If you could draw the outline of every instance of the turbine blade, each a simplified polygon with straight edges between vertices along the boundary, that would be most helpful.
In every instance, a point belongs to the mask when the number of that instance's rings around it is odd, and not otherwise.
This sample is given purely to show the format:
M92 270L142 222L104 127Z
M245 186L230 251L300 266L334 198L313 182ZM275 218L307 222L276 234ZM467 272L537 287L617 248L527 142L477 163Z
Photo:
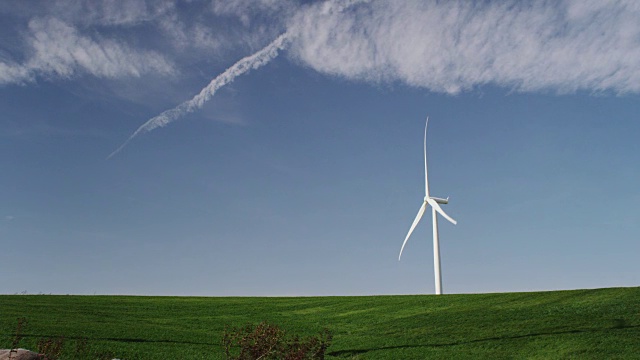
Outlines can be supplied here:
M434 200L430 198L426 200L434 209L449 221L455 225L457 224L457 221L452 218L444 212L438 203Z
M427 161L426 144L427 128L429 119L428 115L427 117L425 126L424 137L424 162L425 182L425 195L428 199L429 195L428 176L427 165Z
M398 260L401 261L400 260L403 250L409 238L425 212L427 204L425 201L420 208L416 217L413 222L407 235L402 245Z

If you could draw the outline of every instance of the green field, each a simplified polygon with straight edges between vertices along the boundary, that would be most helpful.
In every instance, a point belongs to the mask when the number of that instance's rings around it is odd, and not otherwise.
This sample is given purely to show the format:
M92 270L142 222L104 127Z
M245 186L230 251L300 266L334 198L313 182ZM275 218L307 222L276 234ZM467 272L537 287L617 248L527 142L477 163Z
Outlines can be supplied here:
M24 317L28 321L20 347L34 348L39 338L64 336L67 358L73 357L76 342L84 337L92 351L109 351L121 359L225 359L220 339L226 325L242 325L264 321L277 325L290 333L314 335L327 327L335 336L328 352L331 359L640 359L640 287L546 292L427 296L305 297L298 298L204 297L66 296L32 295L0 295L0 348L8 348L14 336L18 317Z

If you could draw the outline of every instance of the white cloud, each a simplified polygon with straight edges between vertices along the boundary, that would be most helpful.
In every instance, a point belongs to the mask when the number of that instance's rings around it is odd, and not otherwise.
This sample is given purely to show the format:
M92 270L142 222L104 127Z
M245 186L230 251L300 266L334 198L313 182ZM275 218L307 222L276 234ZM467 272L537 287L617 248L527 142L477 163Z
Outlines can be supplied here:
M30 78L29 70L18 64L10 63L6 63L0 62L0 84L15 83L21 83Z
M568 0L563 2L525 1L494 2L442 1L394 1L334 0L298 7L286 20L286 32L262 50L241 60L216 78L194 98L149 120L137 129L110 157L122 150L137 135L166 125L199 108L215 94L217 90L250 68L257 68L271 61L286 44L291 59L316 71L349 79L379 83L398 82L435 91L454 94L483 85L492 84L520 91L549 90L559 92L591 91L640 92L640 9L638 3L627 1ZM214 2L214 13L237 16L247 27L251 22L248 16L254 13L246 0L231 2ZM264 0L257 3L267 10L291 5L286 1Z
M161 17L158 21L159 27L170 41L172 46L182 52L192 49L198 49L212 51L217 51L229 46L224 37L217 35L210 26L206 26L201 23L197 22L182 21L179 17L177 13L171 13Z
M54 17L69 23L88 25L120 25L129 26L148 21L174 9L176 3L172 0L156 0L152 1L138 0L129 0L125 1L115 0L78 0L74 1L62 0L24 0L17 2L0 2L0 13L10 14L17 17Z
M129 0L125 1L115 0L104 0L98 1L93 0L76 3L77 2L62 1L62 6L74 6L78 9L75 14L77 19L86 23L92 24L115 25L127 25L136 24L144 21L148 21L173 9L175 5L174 1L159 0L150 1L140 0Z
M638 1L585 1L581 0L558 2L529 1L491 2L446 1L376 1L366 4L357 4L343 12L327 13L323 3L307 7L291 18L287 30L293 37L289 55L294 60L317 71L354 80L377 82L400 82L438 92L455 93L488 83L522 91L550 90L562 93L583 90L592 92L609 91L624 93L640 91L640 5Z
M213 0L211 4L213 12L218 15L231 16L237 17L243 25L250 26L256 17L268 17L273 21L283 20L289 17L299 6L292 0L237 0L233 1L223 0ZM273 18L274 14L278 16Z
M44 19L37 18L29 22L29 33L27 39L30 55L23 64L0 63L0 83L18 83L32 80L37 76L49 78L51 77L68 78L78 73L87 73L97 77L107 78L134 77L153 72L165 74L171 74L174 70L172 64L159 54L152 51L136 50L110 39L95 39L79 34L75 28L57 19L52 18Z
M176 65L167 59L172 56L174 61L188 60L192 65L200 57L229 60L240 54L259 49L285 31L291 35L291 44L287 56L297 63L320 72L353 80L380 83L397 82L438 92L455 93L488 84L524 91L638 93L640 89L640 3L634 0L495 1L351 0L315 2L305 5L293 0L268 0L154 1L135 0L124 2L112 0L86 1L33 1L0 4L0 12L30 20L24 47L9 53L25 52L17 57L0 58L0 84L30 81L37 77L68 77L81 73L102 77L138 76L144 73L171 73ZM154 48L142 50L132 44L146 44ZM127 34L137 34L137 39L128 41Z

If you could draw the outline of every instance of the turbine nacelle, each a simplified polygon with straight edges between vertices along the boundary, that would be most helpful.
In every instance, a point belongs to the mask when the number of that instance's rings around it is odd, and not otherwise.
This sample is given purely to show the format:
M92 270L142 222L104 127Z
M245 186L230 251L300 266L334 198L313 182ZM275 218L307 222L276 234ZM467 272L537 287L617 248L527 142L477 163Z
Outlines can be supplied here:
M425 196L424 201L427 202L428 202L428 199L431 199L435 201L436 203L441 204L448 204L448 196L446 199L442 198L434 197L429 197Z

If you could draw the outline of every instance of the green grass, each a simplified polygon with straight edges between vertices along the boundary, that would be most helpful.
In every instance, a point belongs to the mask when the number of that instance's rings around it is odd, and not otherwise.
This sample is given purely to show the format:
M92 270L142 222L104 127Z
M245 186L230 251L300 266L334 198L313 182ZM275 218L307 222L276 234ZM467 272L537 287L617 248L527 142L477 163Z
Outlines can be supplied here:
M87 338L90 348L102 351L110 351L122 359L224 359L223 350L220 344L225 325L237 326L264 321L277 325L291 333L314 335L326 327L335 335L328 353L332 359L640 359L640 287L547 292L428 296L307 297L301 298L242 298L91 296L0 295L0 348L10 347L18 317L26 317L28 321L20 347L34 348L38 338L64 336L66 353L71 355L76 339Z

